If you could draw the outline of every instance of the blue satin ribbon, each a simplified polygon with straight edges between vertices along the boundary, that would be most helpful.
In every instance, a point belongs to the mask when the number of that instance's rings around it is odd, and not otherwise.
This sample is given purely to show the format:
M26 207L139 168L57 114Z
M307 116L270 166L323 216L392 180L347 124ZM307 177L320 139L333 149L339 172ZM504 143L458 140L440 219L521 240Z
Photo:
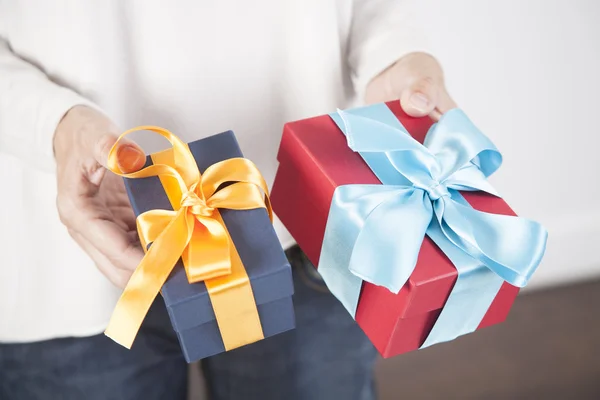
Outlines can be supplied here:
M422 347L450 340L475 330L481 321L504 281L519 287L524 287L542 259L546 246L547 232L540 224L523 218L485 213L473 209L457 191L483 191L499 196L486 178L499 168L503 158L491 141L479 131L460 109L448 111L429 131L423 145L414 140L385 103L339 112L329 115L347 137L348 147L360 154L383 185L343 185L335 190L328 218L318 269L330 289L354 318L363 280L384 287L397 294L413 272L424 236L428 235L456 266L458 273L457 281L438 319Z

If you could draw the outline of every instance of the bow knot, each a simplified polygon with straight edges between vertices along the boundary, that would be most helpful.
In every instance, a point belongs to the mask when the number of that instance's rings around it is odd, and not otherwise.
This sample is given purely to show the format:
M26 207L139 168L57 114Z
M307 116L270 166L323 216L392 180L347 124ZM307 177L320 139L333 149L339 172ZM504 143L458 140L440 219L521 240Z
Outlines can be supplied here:
M429 187L425 189L429 196L432 201L436 201L442 197L450 197L450 194L446 186L446 185L436 181L434 184Z
M182 195L181 203L181 207L187 207L191 210L192 214L200 216L209 217L213 215L214 208L207 205L206 201L198 196L194 191L188 191Z

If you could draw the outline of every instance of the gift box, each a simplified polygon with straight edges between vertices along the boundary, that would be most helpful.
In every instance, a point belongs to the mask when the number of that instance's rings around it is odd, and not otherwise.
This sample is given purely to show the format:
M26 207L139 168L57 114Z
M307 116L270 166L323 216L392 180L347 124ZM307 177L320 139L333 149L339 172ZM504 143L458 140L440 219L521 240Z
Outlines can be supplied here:
M279 242L266 209L262 208L248 209L236 209L218 208L220 215L250 282L251 290L260 321L260 330L265 338L293 329L295 325L294 313L292 301L293 287L290 265ZM227 349L223 337L223 328L216 319L215 299L222 291L233 291L240 290L235 282L224 289L213 290L206 284L209 280L190 283L181 257L162 286L161 292L173 327L176 332L186 360L192 362L248 343L237 341ZM167 177L152 176L148 177L125 178L125 185L133 209L137 217L150 210L173 210L173 206L165 190ZM189 143L188 147L201 175L209 168L224 160L240 158L242 154L233 132L229 131ZM229 324L229 335L243 335L247 327L245 314L251 313L251 309L229 315L227 310L236 307L231 304L236 298L218 299L222 324ZM146 166L164 162L165 157L173 159L172 150L148 156ZM225 183L216 190L217 196L220 189L229 185ZM206 254L200 251L198 257L203 258ZM220 283L216 277L212 282ZM151 248L152 243L148 243L146 247Z
M370 156L368 152L363 156L349 147L349 141L340 127L344 122L339 114L336 122L330 115L326 115L285 124L278 157L279 165L272 191L272 202L275 212L314 265L319 266L323 243L336 189L348 185L381 185L381 181L366 162ZM397 294L388 288L365 281L360 289L360 296L353 316L383 357L389 357L422 347L439 318L457 281L458 274L456 266L428 235L422 241L414 269ZM500 284L496 281L497 288L487 292L488 302L484 316L476 323L478 329L502 322L506 318L520 288L505 282ZM376 111L385 116L386 112L399 121L415 140L422 144L434 121L428 118L413 118L406 115L397 101L376 106ZM499 197L480 191L460 192L471 208L493 214L515 216L513 210ZM328 284L342 285L336 296L345 290L342 276L333 275ZM345 234L342 229L328 237L333 243ZM336 251L343 253L354 251L341 243ZM401 221L398 225L399 232L410 228L409 223ZM539 231L539 242L545 244L544 231ZM331 260L336 258L336 253L327 255ZM377 262L373 260L365 260L366 264ZM387 240L388 248L394 242ZM446 316L446 325L452 317Z

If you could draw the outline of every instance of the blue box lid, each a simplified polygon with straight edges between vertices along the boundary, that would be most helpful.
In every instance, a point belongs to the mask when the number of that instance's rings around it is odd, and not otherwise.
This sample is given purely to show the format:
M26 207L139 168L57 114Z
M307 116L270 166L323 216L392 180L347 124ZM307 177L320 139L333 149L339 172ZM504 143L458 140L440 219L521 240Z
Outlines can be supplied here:
M245 210L220 209L222 217L249 277L257 306L293 295L293 285L290 266L265 209ZM215 316L205 284L201 282L189 284L180 259L162 288L162 294L171 317L172 323L176 331L183 331L214 320ZM233 132L227 131L188 144L201 173L212 164L227 159L243 156ZM135 216L153 209L173 210L158 177L136 179L125 179L125 184ZM147 166L152 164L150 156L147 157Z

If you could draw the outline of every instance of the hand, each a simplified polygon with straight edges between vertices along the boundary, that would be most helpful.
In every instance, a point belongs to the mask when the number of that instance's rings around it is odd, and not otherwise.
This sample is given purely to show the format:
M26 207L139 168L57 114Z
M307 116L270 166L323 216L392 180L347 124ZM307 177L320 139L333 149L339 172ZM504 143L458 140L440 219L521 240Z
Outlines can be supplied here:
M76 106L67 113L57 127L54 138L54 148L57 166L57 183L58 187L57 206L61 221L67 228L73 238L91 258L102 273L114 284L122 288L126 285L131 275L144 255L137 238L135 217L130 206L123 183L122 178L106 170L109 151L117 139L118 131L114 124L100 112L84 106ZM119 145L117 152L120 168L125 172L130 172L140 169L145 164L145 155L139 146L124 140Z
M372 80L367 87L365 99L368 103L374 103L400 99L403 110L409 115L415 117L430 116L436 120L444 113L451 109L456 107L456 103L450 97L445 87L442 68L436 59L425 53L410 53L399 60Z

